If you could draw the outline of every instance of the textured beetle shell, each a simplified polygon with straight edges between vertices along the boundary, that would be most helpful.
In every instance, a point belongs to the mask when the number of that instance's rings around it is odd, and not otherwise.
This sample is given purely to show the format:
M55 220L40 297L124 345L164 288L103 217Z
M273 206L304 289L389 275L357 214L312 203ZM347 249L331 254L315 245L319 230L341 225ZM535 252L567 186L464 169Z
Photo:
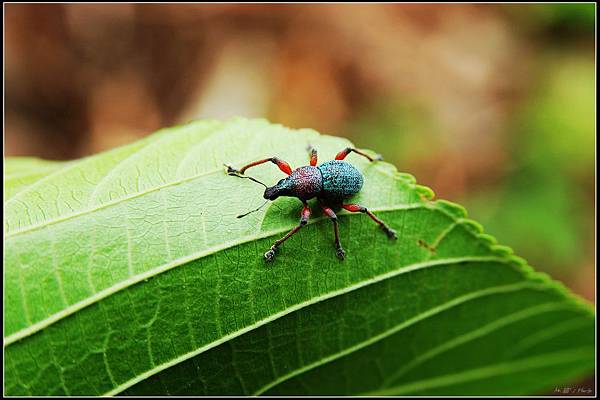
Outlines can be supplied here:
M321 173L317 167L311 166L302 166L293 171L289 178L293 185L292 189L295 196L302 200L307 200L314 197L323 190Z
M353 166L345 161L337 160L334 160L323 163L317 167L321 173L322 179L323 190L320 196L325 199L340 200L353 195L359 192L363 185L363 178L360 172Z

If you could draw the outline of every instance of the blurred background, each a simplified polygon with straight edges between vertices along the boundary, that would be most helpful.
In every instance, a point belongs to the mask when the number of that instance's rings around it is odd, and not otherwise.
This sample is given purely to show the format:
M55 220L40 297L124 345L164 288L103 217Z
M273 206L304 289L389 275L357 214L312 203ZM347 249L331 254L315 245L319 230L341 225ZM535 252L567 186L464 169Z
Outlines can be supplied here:
M401 170L415 175L419 183L433 188L438 197L460 203L501 243L510 246L536 269L547 272L592 302L595 297L595 4L457 5L211 4L160 5L156 4L5 4L5 156L34 156L57 160L75 159L136 140L160 128L198 118L263 117L294 128L309 127L327 134L347 137L359 147L375 149Z

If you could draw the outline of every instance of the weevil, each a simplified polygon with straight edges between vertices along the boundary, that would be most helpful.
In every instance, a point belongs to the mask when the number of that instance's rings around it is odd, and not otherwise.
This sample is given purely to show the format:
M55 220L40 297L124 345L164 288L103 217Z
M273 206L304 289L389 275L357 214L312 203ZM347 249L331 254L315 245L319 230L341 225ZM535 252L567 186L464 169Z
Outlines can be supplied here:
M325 214L329 217L333 224L337 257L342 260L345 258L345 252L340 242L338 222L334 209L342 208L351 212L358 212L365 213L376 223L390 239L396 239L396 232L365 207L359 204L344 204L345 200L358 193L363 185L363 176L354 166L344 160L347 155L353 152L366 158L371 162L379 161L383 159L379 154L373 158L361 151L354 148L348 147L338 153L333 160L317 165L317 150L309 146L310 161L308 165L293 170L288 163L277 157L271 157L250 163L238 170L226 164L227 174L250 179L266 187L263 197L267 200L260 207L238 217L243 217L262 208L268 201L272 201L281 196L297 197L303 204L299 225L294 228L283 237L275 242L264 255L266 261L273 261L278 247L307 224L312 211L306 201L316 197L319 204ZM254 178L243 174L248 169L270 161L288 176L270 187Z

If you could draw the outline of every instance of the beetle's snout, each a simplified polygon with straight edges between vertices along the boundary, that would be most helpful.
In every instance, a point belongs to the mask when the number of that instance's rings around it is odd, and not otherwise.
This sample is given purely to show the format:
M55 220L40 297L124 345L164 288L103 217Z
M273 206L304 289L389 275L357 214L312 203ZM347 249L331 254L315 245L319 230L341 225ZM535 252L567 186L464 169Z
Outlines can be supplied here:
M291 193L291 181L289 177L280 180L277 184L271 187L266 187L264 194L264 198L268 200L274 200L281 196L289 196Z
M264 195L263 197L268 200L274 200L279 197L279 189L275 186L271 187L267 187L265 190Z

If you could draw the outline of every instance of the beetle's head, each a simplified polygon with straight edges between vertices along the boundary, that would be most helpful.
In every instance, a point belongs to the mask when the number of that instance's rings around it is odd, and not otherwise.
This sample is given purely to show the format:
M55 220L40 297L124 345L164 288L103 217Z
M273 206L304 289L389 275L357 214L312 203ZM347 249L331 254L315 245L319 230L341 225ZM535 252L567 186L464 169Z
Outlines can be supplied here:
M287 196L291 195L292 191L292 182L290 177L282 179L275 185L271 187L266 187L264 194L264 198L268 200L274 200L281 196Z

